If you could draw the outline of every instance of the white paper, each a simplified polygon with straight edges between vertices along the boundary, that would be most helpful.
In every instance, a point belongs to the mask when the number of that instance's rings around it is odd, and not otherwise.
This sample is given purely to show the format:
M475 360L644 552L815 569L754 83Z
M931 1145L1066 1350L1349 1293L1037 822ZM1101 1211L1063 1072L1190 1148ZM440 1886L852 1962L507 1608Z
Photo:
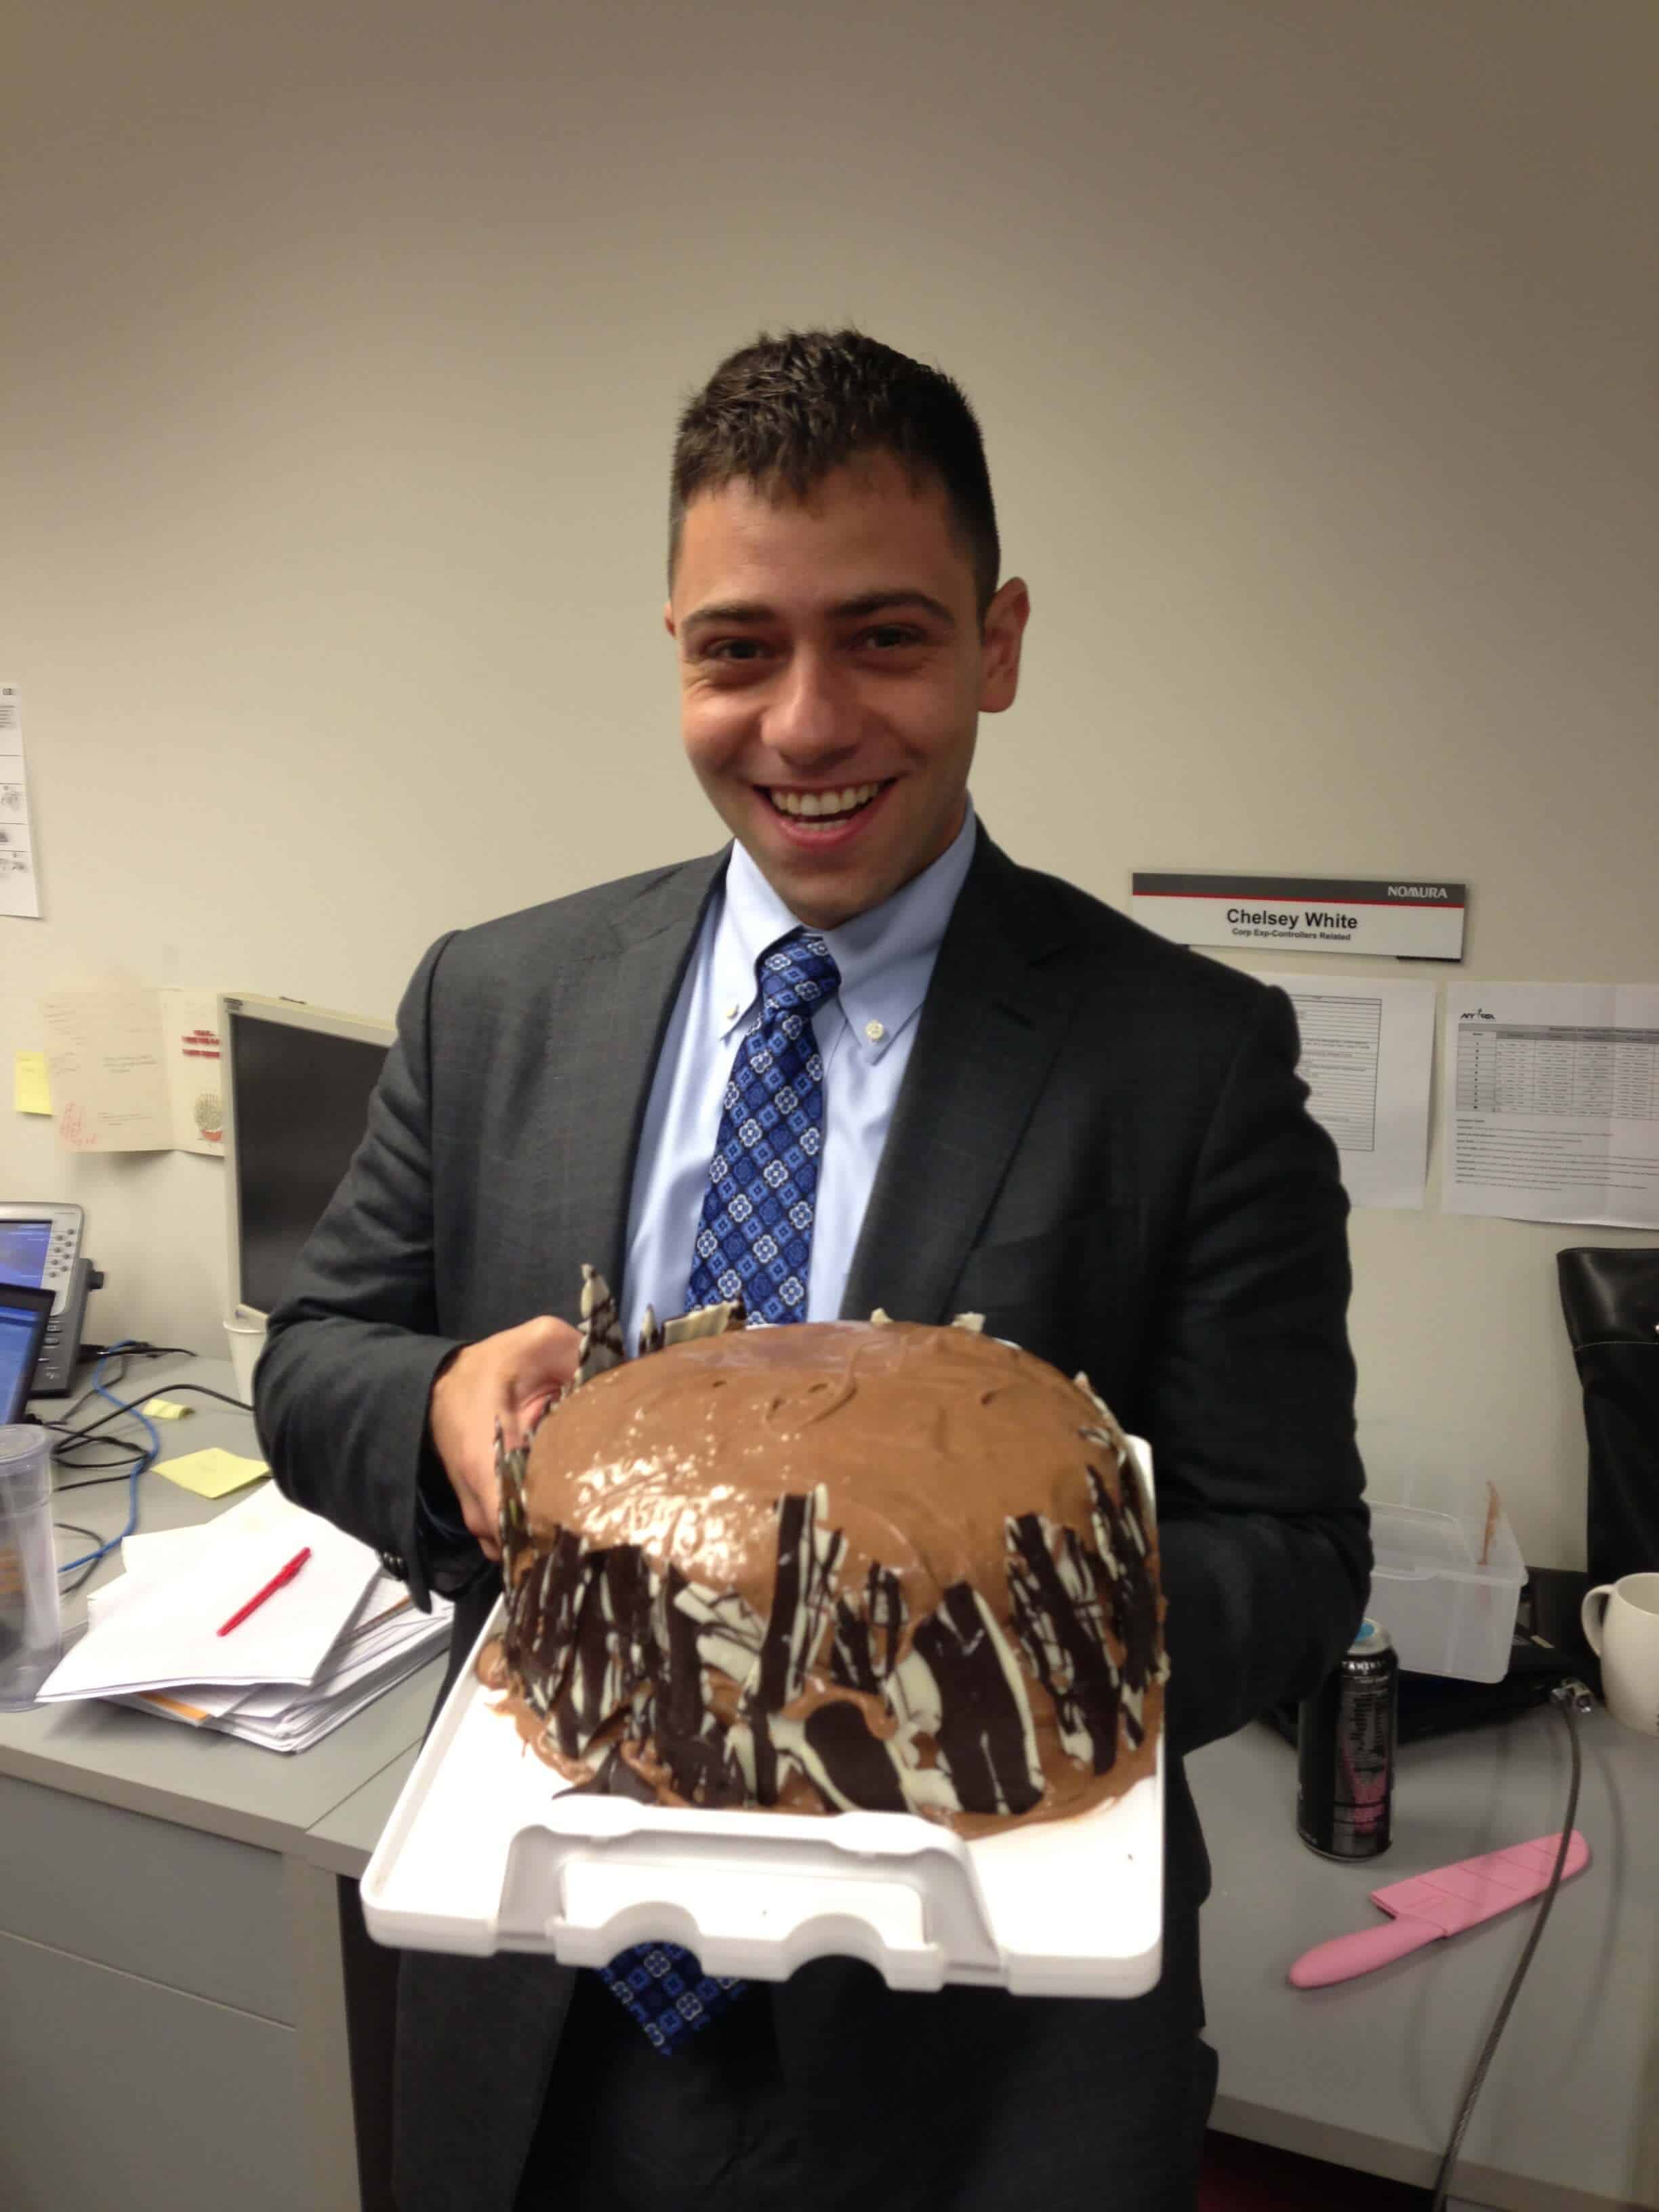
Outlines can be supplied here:
M20 687L15 683L0 681L0 915L37 919L40 913L35 854L28 804L27 772L22 738Z
M307 1682L174 1681L163 1687L106 1691L111 1701L289 1754L307 1748L427 1662L449 1639L453 1607L435 1597L429 1614L415 1608L404 1584L379 1571L313 1678ZM171 1530L135 1534L122 1543L123 1577L88 1595L88 1629L103 1628L143 1591L156 1589L188 1571L217 1571L213 1560L227 1544L256 1538L270 1541L286 1557L307 1540L317 1521L268 1483L214 1520Z
M1649 1228L1659 1226L1659 985L1484 984L1450 987L1446 1000L1443 1203L1447 1212L1565 1223Z
M52 994L40 1000L50 1085L60 1145L75 1152L179 1149L222 1156L222 1115L216 995L210 990L114 986Z
M1336 981L1277 972L1261 976L1283 988L1293 1001L1303 1042L1298 1072L1310 1086L1309 1111L1337 1143L1342 1181L1355 1207L1419 1209L1425 1202L1434 1031L1436 985L1352 975Z
M234 1528L216 1532L217 1541L199 1547L173 1571L138 1577L116 1603L100 1607L81 1641L67 1654L38 1694L45 1703L179 1685L311 1683L322 1669L341 1633L350 1625L380 1571L374 1552L325 1521L295 1508L295 1522L246 1533ZM307 1543L313 1554L293 1580L279 1589L229 1635L219 1637L218 1629Z

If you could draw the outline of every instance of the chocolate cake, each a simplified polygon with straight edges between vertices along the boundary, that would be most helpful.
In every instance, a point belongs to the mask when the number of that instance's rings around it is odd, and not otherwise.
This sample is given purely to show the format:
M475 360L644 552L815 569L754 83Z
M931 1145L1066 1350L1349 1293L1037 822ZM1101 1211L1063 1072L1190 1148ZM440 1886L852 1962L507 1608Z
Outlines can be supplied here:
M624 1361L608 1293L589 1272L580 1385L544 1418L528 1446L498 1452L507 1607L504 1635L480 1662L538 1752L571 1781L666 1804L913 1811L969 1833L1078 1812L1123 1791L1152 1765L1164 1677L1156 1547L1121 1430L1085 1383L970 1327L838 1322L744 1330L740 1308L716 1308L647 1332L641 1357Z

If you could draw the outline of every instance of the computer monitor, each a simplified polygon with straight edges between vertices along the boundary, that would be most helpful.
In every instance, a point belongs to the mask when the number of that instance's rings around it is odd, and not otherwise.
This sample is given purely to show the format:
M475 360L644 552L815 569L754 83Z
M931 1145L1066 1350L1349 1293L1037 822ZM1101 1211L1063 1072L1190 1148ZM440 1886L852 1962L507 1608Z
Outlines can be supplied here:
M20 1420L27 1401L53 1303L52 1291L16 1283L0 1281L0 1427Z
M238 1313L264 1320L284 1297L295 1261L342 1179L366 1128L368 1103L396 1031L392 1024L284 1000L225 995L221 1001L230 1298Z

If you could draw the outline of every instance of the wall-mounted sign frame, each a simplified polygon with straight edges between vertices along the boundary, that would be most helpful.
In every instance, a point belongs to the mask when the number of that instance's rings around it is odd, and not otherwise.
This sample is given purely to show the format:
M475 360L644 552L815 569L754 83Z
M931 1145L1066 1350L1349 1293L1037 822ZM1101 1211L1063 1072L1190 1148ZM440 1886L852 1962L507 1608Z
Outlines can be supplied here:
M1132 876L1132 910L1136 919L1179 944L1237 949L1289 948L1313 953L1348 952L1455 962L1462 957L1467 885L1439 879L1363 879L1137 872Z

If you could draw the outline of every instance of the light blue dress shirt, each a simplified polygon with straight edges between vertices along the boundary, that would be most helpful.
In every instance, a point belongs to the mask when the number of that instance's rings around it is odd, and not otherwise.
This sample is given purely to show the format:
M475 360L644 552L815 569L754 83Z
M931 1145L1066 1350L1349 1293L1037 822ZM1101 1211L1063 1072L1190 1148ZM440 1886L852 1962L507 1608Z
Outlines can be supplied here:
M648 1304L661 1321L683 1311L724 1092L742 1039L760 1018L756 962L772 944L799 925L741 847L734 847L723 883L711 900L659 1055L635 1166L621 1300L625 1340L631 1354ZM853 1255L939 945L972 859L975 820L970 801L960 832L940 858L880 906L823 935L841 973L838 995L815 1012L812 1025L824 1072L825 1128L815 1212L805 1318L815 1321L837 1318Z

